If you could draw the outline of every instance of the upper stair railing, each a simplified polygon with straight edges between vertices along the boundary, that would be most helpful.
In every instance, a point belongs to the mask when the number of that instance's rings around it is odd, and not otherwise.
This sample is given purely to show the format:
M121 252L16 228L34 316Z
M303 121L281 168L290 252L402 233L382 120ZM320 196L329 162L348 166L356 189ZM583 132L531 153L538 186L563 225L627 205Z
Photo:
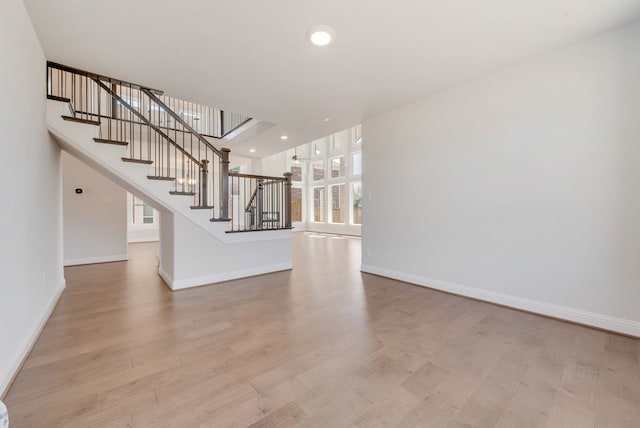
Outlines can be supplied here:
M221 139L239 129L250 121L251 117L184 100L169 96L158 90L152 90L160 101L175 113L186 123L199 134L208 138ZM51 82L51 77L56 78L56 70L78 75L87 75L98 80L111 81L118 85L131 86L141 88L143 86L108 77L49 61L47 64L48 68L48 81ZM50 94L64 92L68 89L74 90L68 86L71 82L57 81L56 87L49 87ZM173 122L155 123L161 128L176 129ZM132 104L136 106L138 100L134 99Z
M196 103L190 102L165 95L158 95L158 100L165 104L169 109L177 113L182 120L198 133L208 138L221 139L237 130L249 122L251 118L247 116L235 113L226 112L222 110Z
M171 194L194 197L193 209L211 209L213 213L212 221L232 221L232 231L263 230L256 226L239 219L240 213L229 212L234 200L229 187L229 149L217 149L207 137L220 138L246 123L250 118L166 96L159 90L62 65L48 61L47 66L47 98L67 102L70 110L70 116L62 116L67 120L99 125L99 136L94 141L126 147L126 155L122 157L123 161L150 165L147 179L171 181ZM280 183L278 211L278 216L290 217L290 203L286 204L286 179L275 177L260 177L264 180ZM265 229L291 228L291 223L284 221L279 223L267 222ZM211 134L206 137L200 130Z

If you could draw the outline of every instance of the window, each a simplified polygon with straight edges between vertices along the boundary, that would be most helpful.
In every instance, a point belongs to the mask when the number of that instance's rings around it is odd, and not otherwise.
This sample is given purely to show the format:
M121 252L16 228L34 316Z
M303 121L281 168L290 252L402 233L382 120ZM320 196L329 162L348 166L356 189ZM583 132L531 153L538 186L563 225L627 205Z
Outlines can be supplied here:
M303 162L288 161L292 177L292 221L326 224L329 229L338 232L342 229L348 232L353 231L346 225L361 225L362 209L362 190L361 186L362 166L361 127L358 125L317 140L306 143L288 151L285 156L289 159L298 154Z
M314 199L313 197L313 222L325 222L325 187L314 187L313 190Z
M331 223L345 223L345 208L347 204L345 200L346 196L346 184L339 184L337 185L331 185L331 203L332 209L331 216Z
M325 141L323 138L322 140L318 140L313 142L312 145L313 151L312 155L315 156L320 156L324 154L325 150Z
M360 182L352 183L352 197L351 195L352 203L352 224L360 225L362 222L361 215L362 217L362 186Z
M339 158L335 158L331 159L330 164L330 176L331 178L335 178L344 176L344 166L343 157L337 157Z
M337 152L342 151L342 141L339 134L332 134L330 138L330 152L334 153Z
M302 181L302 166L298 165L292 165L290 170L292 174L292 181L294 181L298 182Z
M136 225L155 224L155 214L154 209L150 205L146 204L140 199L132 195L131 196L131 202L132 212L130 222L132 225Z
M361 160L362 156L361 152L356 152L358 153L353 153L351 158L352 162L351 161L352 171L352 175L361 175L362 173Z
M291 191L292 192L291 197L292 222L302 222L302 188L292 188Z
M314 181L323 180L325 176L324 165L324 161L322 160L319 160L312 162L312 169L313 179Z
M153 209L151 206L144 204L143 207L142 216L144 225L145 224L152 224L154 221Z

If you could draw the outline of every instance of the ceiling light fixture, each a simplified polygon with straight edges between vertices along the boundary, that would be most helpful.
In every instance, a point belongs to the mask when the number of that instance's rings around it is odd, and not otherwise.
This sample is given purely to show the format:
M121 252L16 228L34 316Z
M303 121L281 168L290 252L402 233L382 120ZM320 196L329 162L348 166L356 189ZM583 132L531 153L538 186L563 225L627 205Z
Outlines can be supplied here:
M330 118L328 117L326 117L322 120L325 122L329 122L330 120Z
M249 152L254 153L257 151L254 149L250 149Z
M335 38L335 31L330 27L326 25L313 25L307 32L307 38L313 45L322 47L330 44Z
M288 138L288 135L282 135L281 134L280 139L284 141L284 140L288 140L289 136Z
M306 160L310 160L306 158L300 158L297 154L297 147L294 147L294 154L291 159L291 163L295 165L299 165L301 162L299 161Z

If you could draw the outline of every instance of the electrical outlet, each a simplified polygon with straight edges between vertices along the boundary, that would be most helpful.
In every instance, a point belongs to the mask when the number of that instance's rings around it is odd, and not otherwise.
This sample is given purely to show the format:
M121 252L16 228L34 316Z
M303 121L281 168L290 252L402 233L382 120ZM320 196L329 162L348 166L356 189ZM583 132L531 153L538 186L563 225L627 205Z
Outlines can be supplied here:
M8 428L9 426L9 420L8 411L5 405L1 400L0 402L0 428Z

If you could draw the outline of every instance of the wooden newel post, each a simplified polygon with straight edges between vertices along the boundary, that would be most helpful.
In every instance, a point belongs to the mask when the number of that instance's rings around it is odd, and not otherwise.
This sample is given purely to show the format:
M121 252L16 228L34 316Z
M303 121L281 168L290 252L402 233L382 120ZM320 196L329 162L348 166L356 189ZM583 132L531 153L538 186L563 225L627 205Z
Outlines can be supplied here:
M286 172L282 175L285 177L285 188L284 194L285 202L284 200L285 210L285 228L291 228L292 226L292 172Z
M208 168L209 160L205 159L202 159L201 162L202 164L201 173L200 206L208 206Z
M265 210L264 199L264 179L257 179L256 196L256 205L257 223L256 228L261 231L264 227L264 214Z
M220 218L225 220L229 219L229 209L228 205L229 197L229 157L230 149L226 148L221 148L221 174L220 187L221 185L220 194Z

